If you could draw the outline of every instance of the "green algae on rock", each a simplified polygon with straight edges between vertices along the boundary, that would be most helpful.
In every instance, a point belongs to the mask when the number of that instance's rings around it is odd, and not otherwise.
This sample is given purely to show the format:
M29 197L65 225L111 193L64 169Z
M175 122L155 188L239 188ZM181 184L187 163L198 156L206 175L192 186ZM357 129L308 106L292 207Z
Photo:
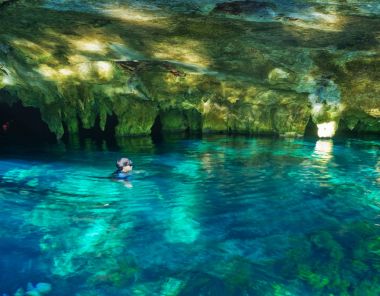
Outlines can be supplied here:
M320 231L312 234L302 241L298 241L298 247L289 252L288 257L282 263L281 269L284 275L290 280L296 278L300 279L312 289L314 295L375 295L379 293L380 276L378 276L379 264L379 241L378 237L379 233L378 227L364 222L356 222L346 226L341 232L337 232L333 229L330 231ZM340 246L349 243L352 247L349 249L344 249ZM363 274L367 274L365 280L361 279Z
M96 9L96 2L81 1L86 9L62 9L50 1L10 1L0 12L2 34L0 38L0 87L19 99L23 105L39 108L43 119L58 138L67 133L76 134L81 126L87 130L97 124L104 131L108 116L116 116L118 121L115 131L117 135L148 135L157 117L161 119L163 130L169 132L186 131L221 132L294 136L303 135L310 118L320 129L320 136L332 137L338 128L360 132L380 132L379 69L380 60L379 43L380 22L375 10L369 11L358 3L329 3L309 1L302 6L296 0L292 5L279 2L234 1L226 3L211 3L188 5L171 7L158 2L157 7L108 3L103 10ZM0 95L0 102L6 100Z

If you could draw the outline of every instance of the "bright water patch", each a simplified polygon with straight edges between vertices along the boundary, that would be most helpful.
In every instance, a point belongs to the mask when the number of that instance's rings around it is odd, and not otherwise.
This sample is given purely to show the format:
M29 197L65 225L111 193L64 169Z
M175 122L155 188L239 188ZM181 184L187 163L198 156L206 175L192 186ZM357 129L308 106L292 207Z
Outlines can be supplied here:
M175 139L155 146L148 140L127 140L120 150L109 150L104 146L96 148L89 143L84 147L49 146L31 150L27 148L2 147L0 151L0 293L11 295L20 287L26 288L28 282L51 283L54 296L166 295L378 295L380 284L380 232L379 223L380 201L380 141L352 140L296 140L211 137L206 139ZM133 177L129 182L117 182L108 178L114 168L115 160L123 155L132 158L136 166Z

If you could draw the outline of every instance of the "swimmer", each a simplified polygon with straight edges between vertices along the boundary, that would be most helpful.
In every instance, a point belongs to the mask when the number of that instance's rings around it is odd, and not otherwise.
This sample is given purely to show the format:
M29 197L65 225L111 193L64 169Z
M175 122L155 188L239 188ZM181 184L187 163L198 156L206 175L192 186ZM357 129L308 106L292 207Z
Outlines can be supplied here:
M120 158L116 163L117 170L113 173L113 178L117 179L122 180L128 179L131 175L131 173L133 169L133 164L131 160L127 158Z

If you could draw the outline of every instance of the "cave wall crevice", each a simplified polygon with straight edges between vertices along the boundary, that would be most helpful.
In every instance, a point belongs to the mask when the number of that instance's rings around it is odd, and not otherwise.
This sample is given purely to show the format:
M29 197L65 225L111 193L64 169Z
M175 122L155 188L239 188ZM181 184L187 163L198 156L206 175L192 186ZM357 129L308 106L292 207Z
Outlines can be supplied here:
M13 2L0 12L0 27L6 34L0 34L0 88L12 96L0 95L0 102L7 103L18 101L24 106L38 108L42 119L59 139L66 133L78 134L81 128L106 130L107 117L113 116L118 120L113 132L118 136L149 135L158 115L164 132L178 132L182 131L259 134L273 134L285 136L300 136L304 134L310 118L317 127L325 129L324 136L333 136L343 121L351 131L379 133L380 96L380 56L379 47L380 21L376 11L371 11L357 4L345 3L336 4L320 1L317 6L311 1L303 6L284 5L268 1L268 7L254 7L249 2L235 1L215 5L209 9L200 8L189 14L174 7L151 9L147 7L115 6L110 2L105 10L60 10L55 5L49 8L41 6L42 1L20 1Z

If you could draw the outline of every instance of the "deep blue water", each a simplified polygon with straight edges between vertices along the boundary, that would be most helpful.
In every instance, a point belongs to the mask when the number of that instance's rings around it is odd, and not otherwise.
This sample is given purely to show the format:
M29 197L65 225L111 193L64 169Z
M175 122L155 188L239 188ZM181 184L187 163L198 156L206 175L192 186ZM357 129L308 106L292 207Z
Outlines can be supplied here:
M202 139L172 139L156 145L149 139L130 139L118 144L120 148L110 148L104 144L96 145L89 140L81 145L56 144L36 147L2 146L0 152L0 292L10 295L28 283L46 282L52 284L52 295L102 296L127 295L379 295L380 291L380 151L380 141L357 139L331 140L281 139L214 136ZM129 182L117 182L107 178L114 171L116 158L128 156L135 162L133 177Z

